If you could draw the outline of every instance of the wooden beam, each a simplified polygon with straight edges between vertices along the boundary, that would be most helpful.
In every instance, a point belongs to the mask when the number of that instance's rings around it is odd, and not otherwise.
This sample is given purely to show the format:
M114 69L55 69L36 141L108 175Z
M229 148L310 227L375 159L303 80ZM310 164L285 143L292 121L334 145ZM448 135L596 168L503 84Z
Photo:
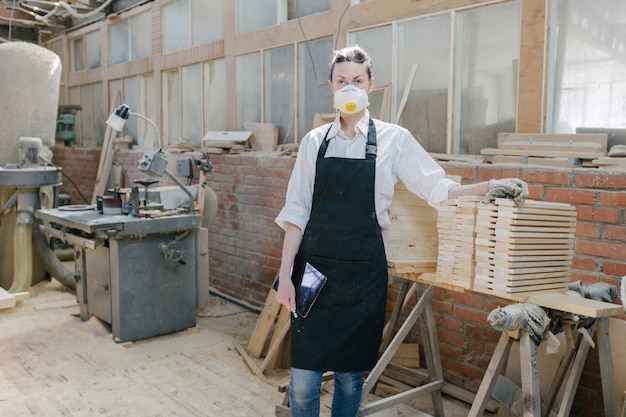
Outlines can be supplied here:
M545 122L544 89L545 71L544 60L547 40L546 25L546 14L547 0L522 0L521 7L520 52L518 66L519 75L518 80L517 131L523 133L529 132L540 133L545 132Z

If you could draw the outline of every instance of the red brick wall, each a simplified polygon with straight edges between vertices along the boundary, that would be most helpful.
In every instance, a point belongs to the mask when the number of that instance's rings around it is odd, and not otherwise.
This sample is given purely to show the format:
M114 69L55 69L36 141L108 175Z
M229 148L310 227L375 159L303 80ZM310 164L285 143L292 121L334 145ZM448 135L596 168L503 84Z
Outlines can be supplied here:
M210 227L210 278L211 286L231 296L256 306L262 306L279 267L283 233L273 221L284 203L285 192L295 157L271 154L246 153L242 154L211 155L213 170L208 182L218 195L219 207L216 217ZM626 209L626 173L587 168L547 168L535 166L474 165L459 163L441 163L447 173L462 176L464 183L497 178L513 177L522 178L529 183L531 199L569 203L576 206L578 215L574 264L572 280L581 280L586 283L605 282L619 286L619 279L626 274L626 229L623 225ZM488 325L487 314L503 304L502 300L486 296L436 289L434 300L441 353L446 381L476 392L500 334ZM591 417L603 415L597 353L590 350L571 415ZM64 148L62 152L55 152L55 162L63 167L66 172L76 173L80 183L88 187L82 192L90 197L99 157L99 151ZM117 151L116 158L130 172L134 171L140 152ZM74 195L65 180L61 191ZM414 331L411 337L419 341L419 331ZM392 287L389 300L395 295Z

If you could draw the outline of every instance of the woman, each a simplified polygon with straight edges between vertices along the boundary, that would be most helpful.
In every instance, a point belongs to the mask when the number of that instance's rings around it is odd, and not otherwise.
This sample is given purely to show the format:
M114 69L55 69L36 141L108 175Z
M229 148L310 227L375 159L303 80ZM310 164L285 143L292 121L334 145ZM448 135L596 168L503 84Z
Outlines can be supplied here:
M367 107L367 95L374 87L371 59L359 46L345 48L335 53L330 64L329 83L338 112L334 122L312 130L302 139L287 191L286 204L275 220L285 231L277 294L278 301L295 313L295 290L289 275L297 252L328 279L308 316L304 318L293 315L291 325L291 360L290 409L292 417L319 416L322 372L334 370L335 387L332 408L332 417L356 416L361 402L363 373L375 365L384 324L388 274L382 233L389 225L388 209L391 203L395 183L401 179L409 190L433 205L463 195L485 195L489 189L487 181L464 186L446 178L443 170L420 145L409 131L399 126L371 119Z

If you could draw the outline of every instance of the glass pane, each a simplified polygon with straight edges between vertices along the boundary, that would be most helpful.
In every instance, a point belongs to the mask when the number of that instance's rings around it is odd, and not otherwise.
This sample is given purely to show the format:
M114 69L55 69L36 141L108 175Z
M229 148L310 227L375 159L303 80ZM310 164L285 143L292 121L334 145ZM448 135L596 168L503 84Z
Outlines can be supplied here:
M101 67L101 31L96 31L85 35L86 51L86 60L87 68L92 69Z
M75 135L77 142L82 144L83 135L82 130L82 110L77 112L75 120L74 131L75 129ZM69 104L75 104L82 105L81 100L81 94L80 87L69 87Z
M189 5L188 0L181 0L162 9L162 25L163 49L164 53L168 53L185 48L191 45L190 38L190 34L188 29L189 23Z
M124 20L109 26L109 53L110 65L126 62L129 60L129 56L128 47L129 43L128 36L128 20Z
M176 139L180 137L180 96L179 73L178 69L173 71L163 72L162 82L163 86L162 117L163 124L162 135L162 139L164 146L174 143Z
M182 99L181 97L182 118L181 121L182 132L182 137L172 138L174 140L182 138L190 141L199 146L201 145L201 140L203 136L202 129L202 89L198 87L202 85L202 66L199 64L183 67L181 71Z
M626 19L626 3L622 0L601 0L592 2L576 0L564 1L560 0L556 2L557 34L553 39L557 44L549 48L555 51L554 80L551 115L547 130L553 133L607 132L609 128L624 128L626 124L626 62L624 58L626 51L626 43L622 34ZM609 137L609 147L619 142L626 143L622 132L621 139Z
M273 0L265 0L261 1L257 0L236 0L236 10L237 34L249 32L277 24L277 2Z
M293 45L283 47L269 50L265 52L264 67L264 89L265 93L264 104L265 111L264 122L271 123L275 123L279 124L278 144L291 143L295 143L295 131L294 74L295 70L294 47Z
M83 38L82 37L75 39L71 42L71 53L73 65L73 71L80 71L85 69L84 42Z
M80 103L82 106L81 114L82 136L82 140L95 140L93 128L94 116L92 108L92 104L93 100L92 91L91 85L84 85L80 87Z
M146 12L131 18L131 41L130 46L131 52L130 59L133 60L150 56L152 52L151 42L152 38L152 29L151 14L150 12Z
M192 45L198 45L216 41L223 39L222 12L222 0L191 0L191 7L192 11L191 18L192 22L191 25L193 33L192 36Z
M348 45L360 45L368 54L372 61L372 74L376 81L375 86L382 87L390 84L392 75L392 28L390 25L356 32L352 32L348 34Z
M470 154L479 154L481 149L486 148L497 147L497 136L499 132L514 132L516 123L517 89L517 68L519 55L520 11L519 1L480 8L459 14L457 33L457 66L455 94L455 113L453 153Z
M262 122L262 82L261 77L262 73L261 64L260 53L254 53L235 57L236 77L236 98L237 126L238 130L244 130L243 122Z
M92 105L93 111L93 124L94 140L101 146L103 141L104 135L104 131L106 127L105 120L106 122L105 116L104 102L103 83L94 83L93 86L93 101ZM106 116L108 119L108 114Z
M333 113L333 96L327 82L329 74L328 69L328 64L333 47L331 37L318 40L312 41L299 44L299 128L298 137L301 137L313 128L314 116L317 113Z
M227 109L224 103L226 103L226 67L225 60L221 59L204 64L204 72L203 77L205 110L204 111L204 130L202 134L202 138L205 132L210 131L221 131L226 130L227 120ZM201 141L196 145L201 146Z
M330 0L288 0L288 20L294 19L300 17L306 16L325 11L330 10Z
M134 76L123 79L123 87L122 102L127 104L131 112L140 112L139 107L140 100L139 100L138 77ZM143 139L143 135L145 130L144 125L144 121L134 116L130 116L127 121L126 124L125 134L131 136L134 140L135 143L142 143Z
M123 99L122 80L110 80L109 83L109 109L107 109L107 113L106 117L108 118L109 114L108 113L110 109L116 107L122 103Z
M433 152L446 153L447 147L447 111L450 62L450 13L400 23L397 28L398 49L397 54L397 72L394 92L395 114L401 112L399 120L401 125L410 130L426 150ZM411 86L403 109L399 109L408 84Z

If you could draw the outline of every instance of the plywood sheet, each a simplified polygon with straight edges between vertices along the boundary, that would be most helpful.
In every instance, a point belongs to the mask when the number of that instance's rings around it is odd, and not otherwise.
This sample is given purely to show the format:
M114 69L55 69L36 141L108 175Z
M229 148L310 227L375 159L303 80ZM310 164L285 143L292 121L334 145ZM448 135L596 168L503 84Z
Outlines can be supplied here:
M268 123L244 122L244 128L248 131L253 132L249 139L249 142L252 149L258 151L273 151L276 149L278 142L278 136L279 128L278 124Z

